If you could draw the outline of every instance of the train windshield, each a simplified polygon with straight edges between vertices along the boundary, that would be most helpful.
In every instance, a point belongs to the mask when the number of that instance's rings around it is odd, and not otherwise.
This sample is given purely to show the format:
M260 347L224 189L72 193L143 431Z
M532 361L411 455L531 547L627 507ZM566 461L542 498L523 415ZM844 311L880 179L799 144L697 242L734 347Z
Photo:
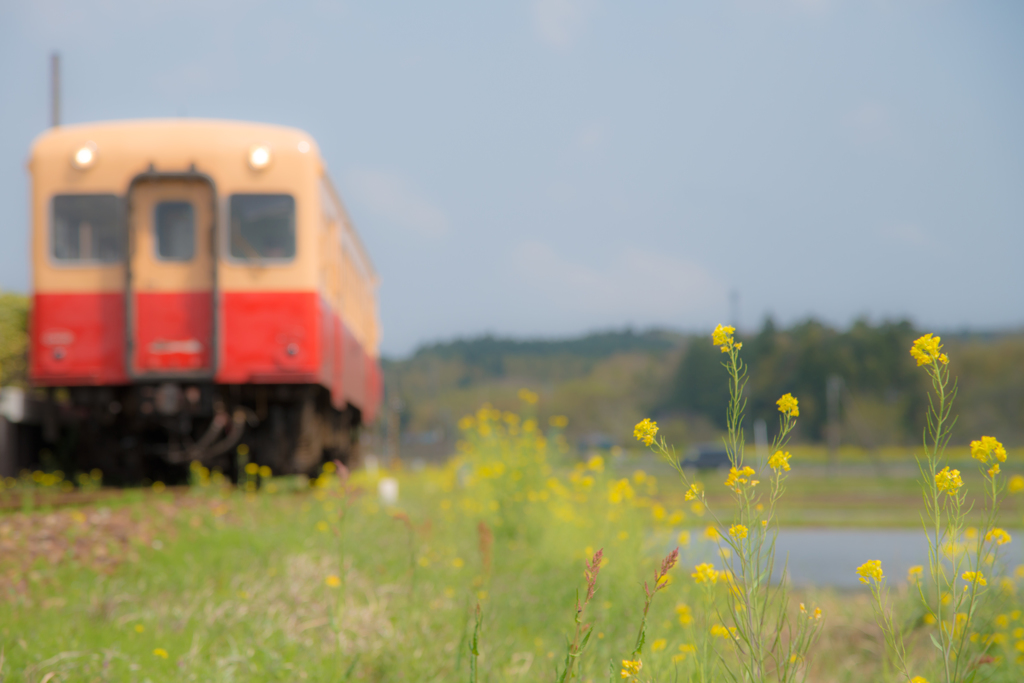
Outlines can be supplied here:
M121 260L123 253L123 235L125 231L123 219L123 207L120 198L114 195L98 194L94 195L58 195L53 198L52 211L52 251L54 258L63 261L114 262Z
M238 194L230 196L230 253L233 258L247 260L278 259L289 259L295 256L296 247L295 226L295 202L293 196L280 194Z
M195 237L195 218L192 203L180 201L159 202L155 209L155 223L157 252L158 258L167 261L190 261L194 255Z

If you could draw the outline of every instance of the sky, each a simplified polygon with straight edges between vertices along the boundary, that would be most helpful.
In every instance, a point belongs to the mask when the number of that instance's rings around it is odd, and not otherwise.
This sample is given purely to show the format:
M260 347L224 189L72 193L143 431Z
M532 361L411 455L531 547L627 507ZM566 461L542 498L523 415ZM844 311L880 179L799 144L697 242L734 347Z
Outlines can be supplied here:
M268 2L261 0L0 0L0 289L29 291L27 154L33 138L49 125L48 67L51 50L62 54L64 122L175 116L252 120L301 127L315 138L378 272L384 353L404 356L422 343L469 336L561 337L628 326L701 331L735 319L741 329L756 330L768 314L783 326L812 316L841 327L855 320L909 318L922 328L944 330L1020 328L1024 316L1024 3L935 0L751 0L614 2L607 0Z

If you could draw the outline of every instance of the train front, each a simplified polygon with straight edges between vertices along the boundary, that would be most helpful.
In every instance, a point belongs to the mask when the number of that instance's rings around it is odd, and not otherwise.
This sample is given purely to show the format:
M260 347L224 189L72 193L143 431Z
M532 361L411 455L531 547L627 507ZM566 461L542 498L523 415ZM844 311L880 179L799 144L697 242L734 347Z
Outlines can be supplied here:
M339 290L345 263L343 231L352 226L330 224L325 207L332 192L313 140L301 131L281 127L218 121L171 120L122 122L56 128L37 138L31 156L33 236L32 250L34 301L31 321L30 378L37 391L40 438L52 446L48 451L65 468L99 467L117 480L175 479L191 461L227 470L237 467L237 452L281 472L310 471L326 457L356 458L357 428L375 412L380 396L374 282L365 282L361 301ZM364 266L363 280L376 277Z

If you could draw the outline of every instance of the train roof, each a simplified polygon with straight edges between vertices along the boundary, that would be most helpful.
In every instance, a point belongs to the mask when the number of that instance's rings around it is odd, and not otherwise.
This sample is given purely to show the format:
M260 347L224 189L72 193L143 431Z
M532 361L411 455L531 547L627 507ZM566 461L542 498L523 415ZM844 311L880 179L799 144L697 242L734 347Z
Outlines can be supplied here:
M255 145L266 145L280 149L294 149L304 142L313 158L323 163L315 140L307 132L291 127L251 122L211 119L174 118L121 120L65 125L49 129L38 136L33 142L31 154L32 158L54 154L65 156L87 142L95 144L101 153L158 154L165 150L180 152L184 149L194 148L198 150L246 150Z

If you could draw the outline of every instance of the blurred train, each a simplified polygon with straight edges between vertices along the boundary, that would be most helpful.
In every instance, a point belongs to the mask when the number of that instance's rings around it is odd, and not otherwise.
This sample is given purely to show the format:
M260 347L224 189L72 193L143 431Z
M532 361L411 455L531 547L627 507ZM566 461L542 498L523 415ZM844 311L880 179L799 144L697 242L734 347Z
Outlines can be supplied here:
M193 462L232 471L240 445L250 460L281 473L313 472L327 457L357 464L359 428L375 418L382 396L375 270L330 180L314 140L305 132L285 127L213 120L138 120L52 128L35 140L30 157L33 285L29 361L32 408L43 445L62 454L64 468L100 468L109 477L125 481L174 477Z

